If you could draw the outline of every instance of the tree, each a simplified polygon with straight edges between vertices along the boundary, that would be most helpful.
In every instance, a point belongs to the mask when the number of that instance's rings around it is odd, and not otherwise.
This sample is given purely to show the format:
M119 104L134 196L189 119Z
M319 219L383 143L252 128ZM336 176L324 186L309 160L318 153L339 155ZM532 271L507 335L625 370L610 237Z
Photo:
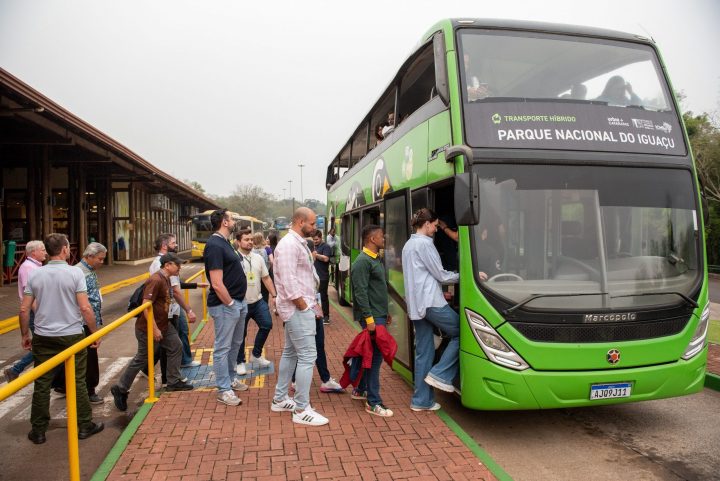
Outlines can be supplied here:
M218 200L223 206L242 215L249 215L261 219L266 219L270 202L274 201L273 196L265 191L262 187L250 184L241 184L236 187L230 196Z
M720 264L720 130L713 123L707 113L696 115L689 111L683 115L686 129L693 153L698 174L704 185L705 194L709 204L710 219L705 225L706 248L708 257L708 264L713 265Z
M200 183L196 181L192 181L188 179L183 179L183 182L201 194L206 195L207 195L207 193Z
M695 116L692 112L687 112L683 115L686 128L692 149L697 169L704 183L706 195L709 201L720 202L720 130L712 124L707 113Z

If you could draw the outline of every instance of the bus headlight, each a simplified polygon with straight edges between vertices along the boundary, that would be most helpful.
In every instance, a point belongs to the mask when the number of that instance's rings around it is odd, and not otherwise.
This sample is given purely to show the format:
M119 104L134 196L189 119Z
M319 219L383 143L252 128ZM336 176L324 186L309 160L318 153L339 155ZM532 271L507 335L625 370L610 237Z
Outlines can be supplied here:
M476 313L468 309L464 309L468 320L470 327L476 339L483 351L490 361L502 366L521 371L529 368L529 366L502 338L486 320Z
M708 303L702 313L700 321L695 331L691 340L682 356L683 360L689 360L700 352L701 352L705 344L709 322L710 314L710 304Z

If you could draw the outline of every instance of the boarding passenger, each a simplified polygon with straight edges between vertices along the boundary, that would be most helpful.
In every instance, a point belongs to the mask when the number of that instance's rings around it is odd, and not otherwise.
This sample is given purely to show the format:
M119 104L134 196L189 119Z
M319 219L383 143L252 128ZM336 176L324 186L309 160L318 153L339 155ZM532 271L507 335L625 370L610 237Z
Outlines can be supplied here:
M327 243L323 242L321 230L316 230L313 236L314 251L313 249L314 266L320 281L318 291L320 295L323 315L323 324L330 324L328 291L329 283L329 270L331 258L333 254L333 250Z
M212 227L215 231L207 241L204 253L205 268L210 278L211 286L207 301L210 314L214 319L215 337L213 357L213 364L218 390L217 401L232 406L240 405L242 401L232 391L245 391L249 387L236 377L237 357L242 344L248 307L245 300L247 281L240 255L229 242L229 238L235 228L236 222L233 214L225 209L213 211L211 218Z
M42 266L47 257L45 246L41 240L32 240L27 243L25 247L25 260L18 270L18 292L21 304L24 298L24 293L30 273ZM4 374L8 383L17 378L33 361L33 356L32 352L28 352L12 366L5 369ZM36 306L34 304L29 312L29 330L34 333L34 322Z
M454 392L453 382L458 373L459 339L459 315L448 305L441 288L442 284L457 283L459 279L458 273L444 270L438 252L433 243L433 235L437 232L438 218L430 209L424 208L419 210L413 215L412 224L415 232L403 247L402 260L405 290L408 314L415 327L415 387L410 408L416 411L441 409L439 403L435 402L431 386L447 392ZM437 364L433 366L435 351L433 339L433 327L450 337L450 341Z
M34 270L29 276L19 314L23 349L32 350L36 367L85 338L83 327L83 319L91 333L96 331L95 317L88 299L85 277L79 268L66 264L70 253L70 243L64 234L52 233L44 241L49 260L47 266ZM75 355L75 374L77 409L78 438L84 439L102 431L104 424L92 422L92 411L88 397L86 383L86 366L87 352L84 348ZM32 428L27 437L35 444L45 443L50 417L49 407L50 397L50 387L53 375L52 370L35 380L30 421ZM37 307L35 314L35 332L31 335L29 327L29 314L34 303ZM100 343L99 339L93 346L97 347Z
M313 258L304 238L316 230L316 215L310 208L300 207L294 212L292 225L287 234L278 244L275 254L275 282L278 294L277 303L277 310L284 324L285 342L279 368L277 384L271 404L271 410L277 412L287 411L292 413L292 419L294 423L316 426L327 424L330 420L313 410L310 404L309 395L313 367L317 354L315 342L316 327L315 315L320 313L316 300L316 287L319 282L313 268ZM292 376L295 370L297 381L294 399L288 396Z
M181 367L185 368L198 367L201 362L193 360L190 346L188 321L193 324L197 318L190 305L185 300L181 289L194 289L200 287L209 287L209 283L187 283L181 282L178 276L171 278L172 297L171 295L171 304L168 315L175 326L183 345ZM170 233L164 233L159 235L155 242L155 248L158 254L149 267L149 271L151 275L160 270L160 257L167 253L177 253L178 247L175 235ZM163 370L163 384L165 384L164 368ZM161 356L161 363L164 363L163 359Z
M96 327L100 329L103 323L102 314L102 297L96 271L104 262L108 249L100 243L92 242L86 247L81 260L76 266L83 272L86 281L88 298L94 314ZM90 346L87 351L86 383L90 404L102 404L105 400L97 394L96 389L99 383L99 362L97 349ZM54 385L65 386L65 370L63 368L55 371ZM83 327L86 338L92 334L90 330L85 323Z
M245 342L249 320L254 319L258 327L258 331L255 337L253 348L249 358L250 363L263 368L267 367L272 363L261 354L272 327L272 319L268 303L262 298L260 286L264 285L274 300L277 296L275 287L270 277L265 260L253 249L254 237L248 228L236 234L236 245L242 259L244 272L247 280L246 300L248 308L246 316L242 342L237 358L237 365L236 372L240 375L247 375L247 370L245 363Z
M167 382L166 390L171 391L185 391L192 390L193 386L182 380L180 371L182 344L179 338L175 325L171 322L168 314L172 295L171 278L179 275L182 259L173 253L167 253L160 257L161 269L152 275L146 280L143 295L143 301L152 301L153 325L153 347L161 346L167 355ZM135 324L135 335L138 345L138 349L134 357L128 364L120 378L119 382L111 387L115 405L120 411L126 411L128 393L138 373L148 362L148 339L146 311L144 309Z
M332 377L328 368L327 358L325 348L325 335L324 326L330 323L329 316L325 317L320 314L320 309L315 309L315 335L316 357L315 365L318 371L321 380L320 391L326 393L340 393L344 391L336 379ZM328 262L323 260L327 257L329 261L327 245L322 242L322 235L321 231L317 230L312 235L312 239L308 244L314 260L313 269L319 280L318 291L319 302L322 306L322 313L329 312L329 307L327 295L328 271L327 272ZM292 387L295 388L295 375L293 375L293 382ZM316 250L320 246L320 253Z
M384 249L385 241L384 232L380 226L372 224L364 227L362 232L363 248L353 264L351 270L351 277L353 297L353 312L355 320L374 337L377 326L387 326L393 321L388 308L388 297L385 271L382 260L379 256L379 250ZM372 363L369 372L364 373L358 387L353 390L352 399L366 399L365 408L366 412L383 417L393 416L393 411L385 406L380 396L380 370L383 359L383 355L377 343L373 341Z
M252 236L252 246L253 244L252 252L253 252L261 256L269 272L270 268L269 249L266 249L266 241L262 233L263 232L255 232ZM266 304L269 304L269 292L264 283L261 283L261 295Z

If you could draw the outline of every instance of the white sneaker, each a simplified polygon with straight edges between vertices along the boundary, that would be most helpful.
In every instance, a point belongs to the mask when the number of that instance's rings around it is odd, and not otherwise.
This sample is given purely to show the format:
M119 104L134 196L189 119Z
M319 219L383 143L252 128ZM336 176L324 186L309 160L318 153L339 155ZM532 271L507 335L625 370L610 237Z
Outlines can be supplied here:
M273 399L271 403L271 410L275 412L293 412L296 407L296 402L291 398L287 397L283 400L279 401Z
M232 381L231 385L231 389L235 391L245 391L249 389L249 386L243 382L239 379L236 379Z
M436 379L429 375L424 378L424 382L431 386L446 392L454 393L454 386L450 384L445 383Z
M344 392L344 390L341 386L335 379L331 377L328 381L321 384L320 387L320 391L326 393L335 393Z
M198 367L202 364L201 363L200 361L196 361L194 360L187 364L183 364L182 363L181 368L189 368Z
M292 418L293 422L306 425L313 426L321 426L329 423L329 419L314 411L309 404L301 413L293 412Z
M217 395L217 401L224 404L232 406L239 406L242 402L234 393L231 389L228 391L223 391Z
M426 408L424 407L417 407L411 406L411 410L416 412L429 411L436 411L440 409L441 409L441 405L439 403L435 402L432 406Z
M258 358L251 354L249 360L250 358L250 363L253 363L258 365L261 367L266 367L270 365L271 363L272 362L261 356Z
M236 371L238 375L245 375L247 374L247 370L245 364L246 363L238 363L237 366Z

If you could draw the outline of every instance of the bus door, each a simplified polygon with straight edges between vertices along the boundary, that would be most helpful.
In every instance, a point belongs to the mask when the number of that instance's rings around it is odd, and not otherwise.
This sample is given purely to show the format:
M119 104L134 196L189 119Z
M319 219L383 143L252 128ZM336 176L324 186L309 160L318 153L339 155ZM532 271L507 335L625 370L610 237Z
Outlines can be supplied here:
M385 241L384 258L388 285L389 301L389 310L393 320L389 330L399 345L395 360L412 371L414 355L413 349L414 341L412 326L407 315L407 310L405 300L402 264L402 250L410 235L409 228L409 194L408 189L386 195L384 199L384 225L386 237Z
M342 218L342 223L341 244L342 256L347 258L347 261L341 259L337 283L338 298L341 305L348 306L352 301L352 296L350 286L349 266L352 264L361 250L361 226L360 211L345 214Z

